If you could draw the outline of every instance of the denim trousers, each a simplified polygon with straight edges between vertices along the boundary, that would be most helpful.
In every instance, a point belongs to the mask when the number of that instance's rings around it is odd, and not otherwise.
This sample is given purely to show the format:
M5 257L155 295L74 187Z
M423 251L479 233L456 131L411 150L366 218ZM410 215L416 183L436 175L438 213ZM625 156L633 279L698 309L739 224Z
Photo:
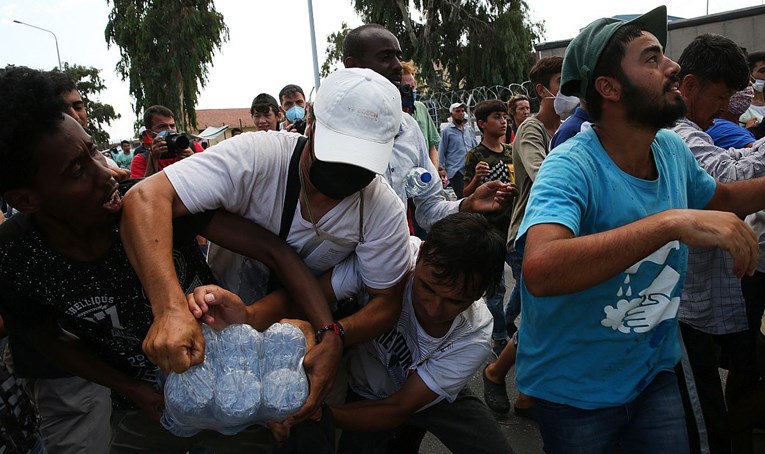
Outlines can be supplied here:
M592 410L586 410L535 398L535 410L546 453L587 454L613 454L618 445L622 454L638 453L662 453L683 454L689 451L688 441L683 408L676 375L673 371L662 371L653 380L633 401L623 405Z
M517 330L515 323L515 319L520 315L521 311L520 285L523 255L519 252L515 250L507 251L506 258L506 263L510 266L515 282L507 305L505 309L506 330L508 337L512 337Z

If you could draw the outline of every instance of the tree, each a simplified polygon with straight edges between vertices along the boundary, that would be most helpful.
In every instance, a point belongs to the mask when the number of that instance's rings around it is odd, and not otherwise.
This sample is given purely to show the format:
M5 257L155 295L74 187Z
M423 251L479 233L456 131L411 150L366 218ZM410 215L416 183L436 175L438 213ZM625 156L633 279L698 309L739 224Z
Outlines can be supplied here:
M206 86L208 70L214 51L221 49L222 44L228 40L228 31L222 15L215 10L213 0L106 0L113 5L105 31L107 45L116 44L120 49L121 58L116 67L123 80L129 80L129 91L135 99L134 108L136 115L140 118L144 109L150 105L159 104L172 109L180 129L196 128L196 117L195 108L200 88Z
M114 111L114 107L108 104L101 103L98 99L98 95L106 88L99 74L100 70L94 67L86 67L75 64L64 63L63 72L70 77L75 84L84 102L88 118L88 131L93 137L94 142L100 146L104 147L108 145L110 136L104 129L104 125L110 125L112 120L118 119L122 116ZM55 67L53 71L59 71Z
M352 0L354 8L364 22L381 24L397 36L405 56L412 59L420 69L419 76L432 91L452 90L487 85L505 85L526 80L531 63L532 43L543 35L543 24L528 21L528 5L522 0L396 0L385 2L373 0ZM323 67L330 67L335 63L329 59L341 60L342 51L337 48L337 39L342 30L328 37L327 60Z

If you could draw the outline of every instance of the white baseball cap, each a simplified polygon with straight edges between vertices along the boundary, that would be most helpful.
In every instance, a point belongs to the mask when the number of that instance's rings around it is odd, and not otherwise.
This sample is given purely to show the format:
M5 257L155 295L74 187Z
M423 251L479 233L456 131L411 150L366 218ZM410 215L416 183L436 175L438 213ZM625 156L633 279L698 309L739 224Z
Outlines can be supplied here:
M314 142L314 153L320 161L345 163L361 167L379 174L384 172L391 158L394 138L398 134L402 117L401 99L398 88L386 78L369 69L363 68L346 68L335 71L324 80L320 87L313 107L315 119Z
M454 112L457 108L461 107L465 108L467 106L463 103L461 103L457 102L450 105L449 110L450 113L454 113Z
M140 138L146 131L146 130L145 126L141 126L138 131L138 137Z

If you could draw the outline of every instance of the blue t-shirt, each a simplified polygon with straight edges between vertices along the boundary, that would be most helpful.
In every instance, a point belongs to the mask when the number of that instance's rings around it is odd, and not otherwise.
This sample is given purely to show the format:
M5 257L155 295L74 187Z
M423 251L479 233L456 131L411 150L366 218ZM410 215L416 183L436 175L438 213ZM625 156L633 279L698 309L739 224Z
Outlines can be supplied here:
M550 145L550 151L581 131L582 124L586 122L592 122L588 114L581 106L577 106L573 115L561 124L561 125L553 136Z
M753 133L736 123L723 119L719 118L714 120L713 125L709 127L706 131L710 136L716 146L727 149L732 148L744 148L749 144L756 140Z
M633 400L660 371L673 369L679 359L679 349L676 317L687 264L687 247L677 241L672 241L618 275L584 291L553 297L533 297L522 281L522 320L516 367L517 389L528 395L584 409L593 409L619 405ZM686 145L675 133L667 130L659 131L651 146L659 177L651 181L636 178L620 170L607 154L594 131L590 129L574 136L547 156L535 181L515 246L524 249L527 229L537 224L552 223L563 225L579 236L607 231L671 208L704 208L710 201L716 186L716 181L699 167Z

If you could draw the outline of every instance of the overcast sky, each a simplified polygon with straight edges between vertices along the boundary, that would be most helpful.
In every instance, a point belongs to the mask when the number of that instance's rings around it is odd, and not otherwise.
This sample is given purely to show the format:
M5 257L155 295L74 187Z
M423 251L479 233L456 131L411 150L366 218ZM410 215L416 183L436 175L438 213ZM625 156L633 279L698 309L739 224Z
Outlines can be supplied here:
M222 13L230 31L230 39L214 57L207 86L202 89L197 109L249 107L252 97L265 91L276 97L280 88L289 83L297 83L308 93L314 84L307 5L307 0L250 1L234 0L215 0L216 9ZM113 105L122 116L107 129L113 141L134 136L133 123L135 119L126 82L122 82L114 70L120 54L116 48L107 49L104 33L110 7L105 0L3 0L0 9L0 67L11 64L50 70L57 65L55 44L51 34L11 22L14 19L51 30L57 35L61 61L99 68L108 89L101 94L101 101ZM708 4L709 14L762 4L764 0L674 0L656 1L598 0L573 2L560 0L527 0L533 19L545 21L545 42L570 38L593 19L621 14L639 14L666 3L670 15L688 18L706 15ZM313 0L319 66L323 61L327 35L339 29L343 20L352 28L362 24L352 8L350 0Z

